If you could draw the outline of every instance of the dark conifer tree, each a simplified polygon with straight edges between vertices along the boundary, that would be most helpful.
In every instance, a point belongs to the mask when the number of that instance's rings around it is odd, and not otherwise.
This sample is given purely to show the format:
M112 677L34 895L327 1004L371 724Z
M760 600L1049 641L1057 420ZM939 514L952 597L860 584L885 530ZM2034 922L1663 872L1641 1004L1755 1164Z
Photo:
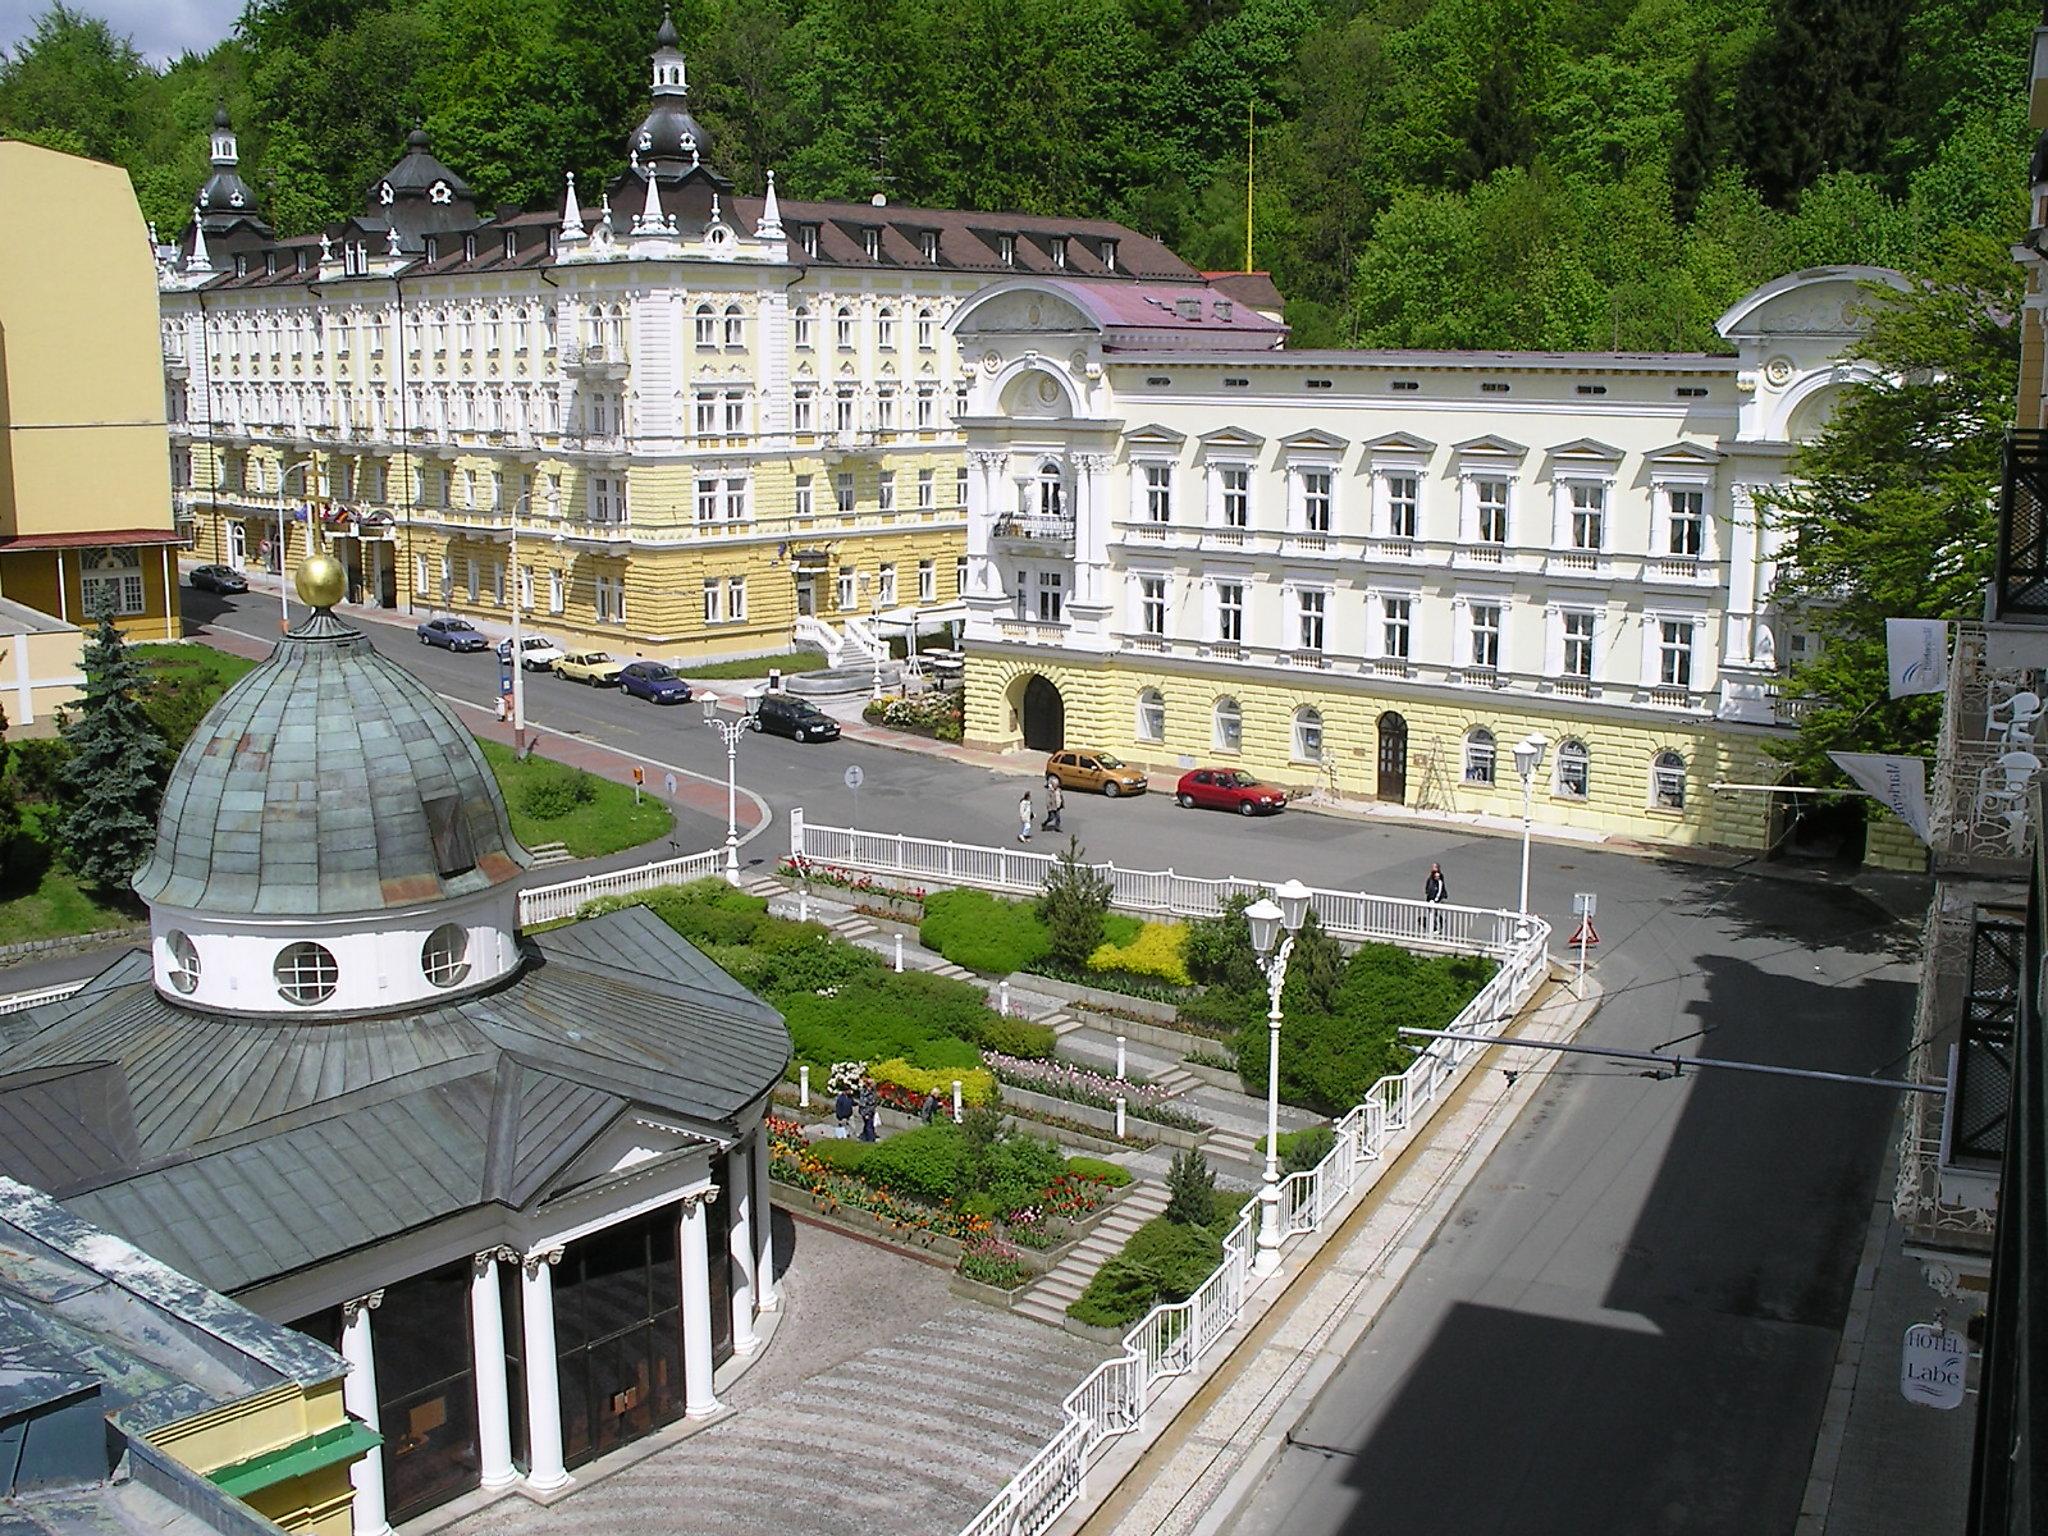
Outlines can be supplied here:
M1722 152L1722 126L1712 62L1704 50L1698 56L1680 97L1681 125L1672 153L1670 173L1673 215L1682 224L1691 224L1703 192L1720 164Z
M164 746L141 701L148 684L141 666L112 622L109 603L102 603L93 637L82 657L85 685L78 709L61 727L73 753L64 768L65 812L62 824L65 860L80 877L106 894L122 894L153 846L165 772Z
M1775 0L1772 31L1751 56L1739 87L1737 119L1742 157L1756 186L1774 205L1792 207L1804 188L1827 171L1881 171L1894 130L1904 26L1910 0Z

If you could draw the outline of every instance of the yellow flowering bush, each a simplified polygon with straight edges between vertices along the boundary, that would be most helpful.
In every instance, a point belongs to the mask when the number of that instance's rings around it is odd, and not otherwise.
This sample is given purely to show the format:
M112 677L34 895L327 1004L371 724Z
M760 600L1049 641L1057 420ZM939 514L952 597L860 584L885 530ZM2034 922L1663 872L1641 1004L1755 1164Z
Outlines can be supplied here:
M936 1091L950 1108L953 1081L957 1078L962 1084L963 1103L972 1107L995 1103L997 1095L996 1081L992 1072L985 1067L961 1069L925 1069L913 1066L901 1057L870 1063L867 1071L880 1084L893 1085L906 1090L920 1102L928 1092Z
M1177 986L1191 985L1191 978L1185 964L1186 926L1180 923L1145 921L1136 936L1126 943L1104 942L1090 955L1088 966L1091 971L1116 971L1156 978Z

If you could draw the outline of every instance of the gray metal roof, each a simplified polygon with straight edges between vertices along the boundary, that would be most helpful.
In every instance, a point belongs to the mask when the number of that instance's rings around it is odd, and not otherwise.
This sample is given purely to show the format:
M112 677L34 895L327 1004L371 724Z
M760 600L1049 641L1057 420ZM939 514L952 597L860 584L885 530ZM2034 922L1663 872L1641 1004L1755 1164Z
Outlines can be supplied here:
M512 880L531 860L514 838L496 781L471 734L424 685L377 653L367 639L321 609L281 639L267 660L228 689L183 749L166 787L154 853L133 882L144 901L211 913L313 916L374 911L466 894Z
M11 1044L0 1046L0 1170L59 1192L73 1208L219 1290L239 1290L478 1206L529 1207L596 1137L633 1108L737 1130L737 1115L780 1079L790 1050L781 1015L743 989L646 909L634 906L526 940L527 964L499 989L415 1014L314 1024L211 1015L167 1001L132 964L118 963L76 996L23 1015Z

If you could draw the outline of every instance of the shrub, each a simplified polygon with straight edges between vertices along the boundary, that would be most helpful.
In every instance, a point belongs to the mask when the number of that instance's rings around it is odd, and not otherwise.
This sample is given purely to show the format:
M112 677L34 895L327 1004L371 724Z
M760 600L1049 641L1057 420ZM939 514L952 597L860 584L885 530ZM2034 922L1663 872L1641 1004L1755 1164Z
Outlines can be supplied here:
M1087 969L1092 972L1117 972L1158 979L1177 986L1188 986L1191 982L1184 955L1188 930L1184 924L1165 922L1142 922L1130 938L1120 941L1107 939L1087 957Z
M1049 952L1050 936L1030 906L972 890L935 891L927 899L919 940L953 963L984 974L1007 975L1041 961Z
M880 967L853 975L828 993L792 992L777 997L798 1054L803 1060L900 1058L917 1066L958 1070L979 1067L980 1058L973 1040L986 1007L971 988L947 990L947 979L915 973L897 974Z
M1096 1326L1121 1327L1140 1319L1160 1302L1180 1302L1194 1293L1222 1261L1221 1241L1204 1225L1181 1225L1161 1216L1138 1228L1118 1255L1105 1263L1067 1312L1078 1321Z
M1190 924L1184 952L1186 966L1194 982L1237 995L1263 994L1264 982L1258 968L1244 912L1255 898L1241 893L1228 898L1219 917L1198 920Z
M1104 924L1113 890L1108 878L1083 862L1077 837L1071 837L1044 883L1035 908L1048 936L1047 959L1064 968L1084 968L1103 941Z
M59 737L20 740L11 745L8 755L8 771L22 799L55 804L62 798L63 770L71 755L70 743Z
M1176 1152L1170 1165L1168 1177L1169 1200L1165 1213L1165 1220L1183 1226L1206 1226L1212 1219L1215 1194L1214 1177L1200 1151L1191 1149Z
M1016 1016L1003 1016L991 1010L979 1033L977 1042L983 1049L1022 1059L1044 1060L1052 1057L1058 1036L1051 1026L1033 1023Z
M1332 1127L1320 1124L1281 1134L1279 1140L1279 1156L1283 1169L1289 1173L1309 1171L1315 1167L1335 1148L1335 1133ZM1259 1153L1263 1155L1268 1139L1262 1135L1255 1144Z
M1185 1054L1184 1060L1187 1064L1212 1068L1228 1072L1237 1072L1238 1064L1234 1055L1220 1050L1196 1049Z
M1120 1165L1098 1158L1086 1156L1073 1156L1066 1159L1066 1171L1076 1177L1095 1180L1106 1183L1114 1188L1123 1188L1133 1181L1130 1173Z
M880 1187L931 1204L942 1204L963 1192L963 1147L959 1129L948 1122L893 1135L881 1141L866 1144L867 1156L858 1163L862 1176ZM834 1142L820 1145L847 1145Z
M987 1069L979 1067L967 1069L922 1069L900 1059L874 1061L868 1069L878 1082L893 1083L919 1098L935 1090L950 1108L953 1080L962 1082L963 1106L992 1106L998 1099L996 1080Z
M968 1160L962 1175L970 1193L989 1197L995 1211L1008 1212L1027 1205L1038 1199L1065 1168L1064 1157L1052 1142L1033 1136L1004 1131Z
M566 816L595 798L595 783L586 771L550 762L542 762L541 766L529 769L528 777L520 792L520 809L535 820L551 820Z
M1144 1266L1117 1256L1104 1263L1081 1294L1067 1309L1068 1315L1079 1322L1096 1327L1120 1328L1134 1322L1150 1311L1158 1294L1157 1277Z

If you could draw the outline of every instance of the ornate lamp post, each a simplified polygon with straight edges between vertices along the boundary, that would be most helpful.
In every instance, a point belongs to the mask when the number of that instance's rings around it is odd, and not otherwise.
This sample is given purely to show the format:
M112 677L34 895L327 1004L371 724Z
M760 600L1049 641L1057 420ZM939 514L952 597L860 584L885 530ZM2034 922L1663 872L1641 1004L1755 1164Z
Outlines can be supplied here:
M1532 819L1531 812L1531 798L1534 778L1543 765L1547 751L1547 738L1540 733L1531 733L1512 749L1513 761L1523 789L1521 864L1518 913L1526 917L1529 909L1529 880Z
M279 475L277 512L279 569L280 575L280 633L286 632L290 629L289 619L288 596L290 588L285 496L285 484L292 474L310 471L315 467L315 460L309 457L283 469ZM313 553L312 523L309 517L308 554Z
M751 726L746 713L729 723L717 717L717 695L707 693L702 696L704 722L720 732L727 748L728 768L728 823L724 877L730 885L738 886L739 882L738 842L736 820L736 753L738 742Z
M1262 898L1245 910L1252 943L1269 993L1268 1127L1255 1272L1263 1277L1277 1271L1280 1261L1281 1231L1278 1142L1278 1095L1281 1001L1288 961L1309 905L1310 893L1298 880L1290 879L1278 888L1273 898Z

